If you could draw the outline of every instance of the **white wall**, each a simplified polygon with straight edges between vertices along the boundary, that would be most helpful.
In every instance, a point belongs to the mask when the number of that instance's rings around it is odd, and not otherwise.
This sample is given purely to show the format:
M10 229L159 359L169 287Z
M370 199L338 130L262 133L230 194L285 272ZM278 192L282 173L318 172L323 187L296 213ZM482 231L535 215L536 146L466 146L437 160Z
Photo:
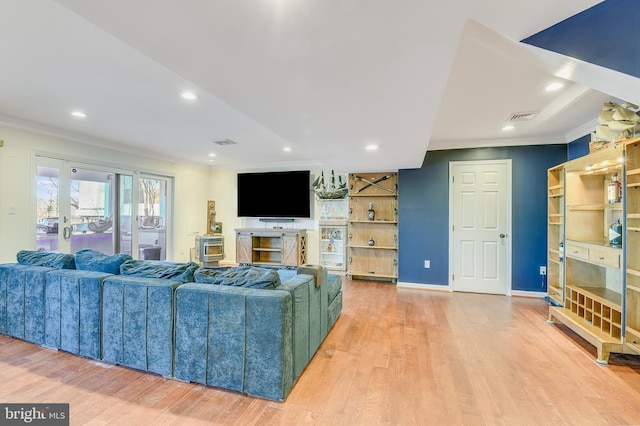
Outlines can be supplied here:
M168 162L128 153L98 147L0 125L0 139L4 140L4 145L0 150L0 262L14 262L16 253L23 249L34 249L35 218L31 207L35 197L31 188L33 164L36 152L102 165L160 174L174 177L174 244L167 256L169 260L184 261L189 260L189 249L194 246L194 234L205 232L206 216L206 201L211 198L211 182L209 170L188 165Z

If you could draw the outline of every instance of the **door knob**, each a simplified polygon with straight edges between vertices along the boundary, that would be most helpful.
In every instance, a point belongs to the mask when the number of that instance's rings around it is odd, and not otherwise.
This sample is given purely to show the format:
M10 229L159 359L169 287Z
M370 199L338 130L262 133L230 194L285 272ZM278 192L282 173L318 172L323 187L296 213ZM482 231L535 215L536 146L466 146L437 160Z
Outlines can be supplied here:
M499 236L501 237L499 238L506 238L506 234L502 234L502 232Z

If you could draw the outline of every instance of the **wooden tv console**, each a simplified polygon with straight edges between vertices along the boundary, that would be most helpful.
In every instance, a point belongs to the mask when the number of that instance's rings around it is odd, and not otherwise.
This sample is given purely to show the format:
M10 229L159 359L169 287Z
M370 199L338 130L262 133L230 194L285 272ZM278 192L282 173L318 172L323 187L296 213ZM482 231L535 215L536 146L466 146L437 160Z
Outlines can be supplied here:
M294 229L236 228L236 262L240 264L263 266L299 266L306 263L306 230Z

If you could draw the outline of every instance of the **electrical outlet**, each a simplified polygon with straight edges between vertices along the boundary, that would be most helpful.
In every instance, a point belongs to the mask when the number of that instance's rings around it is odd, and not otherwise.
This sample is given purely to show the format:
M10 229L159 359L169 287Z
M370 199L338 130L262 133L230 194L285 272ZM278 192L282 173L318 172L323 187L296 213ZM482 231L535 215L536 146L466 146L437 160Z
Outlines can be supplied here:
M540 275L544 276L548 273L547 272L546 266L540 266Z
M425 260L424 263L424 268L430 268L430 260Z

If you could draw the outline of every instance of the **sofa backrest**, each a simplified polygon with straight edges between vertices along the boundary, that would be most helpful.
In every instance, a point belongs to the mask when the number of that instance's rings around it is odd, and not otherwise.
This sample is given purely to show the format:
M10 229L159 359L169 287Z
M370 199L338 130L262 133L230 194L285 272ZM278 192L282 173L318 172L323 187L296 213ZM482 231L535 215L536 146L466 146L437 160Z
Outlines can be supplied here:
M321 288L315 286L315 276L306 274L299 274L279 286L278 290L286 291L291 294L293 306L293 327L294 374L297 379L317 350L324 338L322 331L322 295Z
M174 378L230 389L250 395L276 400L284 400L292 387L295 379L293 373L293 302L289 291L257 289L229 286L188 283L177 288L175 295L175 343Z

